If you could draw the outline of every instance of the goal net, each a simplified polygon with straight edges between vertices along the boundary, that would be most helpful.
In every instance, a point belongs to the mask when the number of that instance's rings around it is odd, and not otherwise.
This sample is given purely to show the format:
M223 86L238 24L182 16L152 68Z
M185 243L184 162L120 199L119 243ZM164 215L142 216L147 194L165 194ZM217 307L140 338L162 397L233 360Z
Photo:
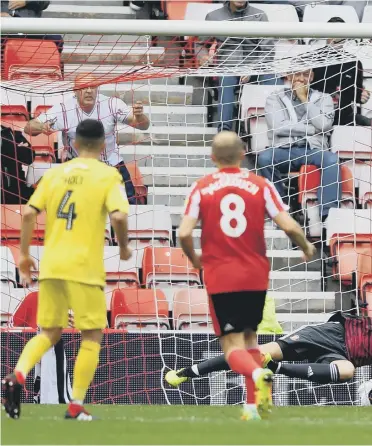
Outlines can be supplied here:
M237 404L244 400L244 383L232 372L218 372L172 389L163 380L167 369L177 369L220 355L219 341L213 335L202 274L192 268L180 251L177 231L187 191L195 180L215 170L210 158L212 137L223 127L237 132L246 144L247 155L243 166L271 179L318 250L316 258L307 264L282 231L268 220L264 231L271 268L268 294L274 299L277 319L285 334L304 325L325 323L335 310L354 310L360 314L372 316L372 132L372 41L361 38L328 39L299 34L284 38L240 37L200 37L134 36L113 32L79 34L79 26L66 21L66 31L60 42L31 34L5 35L2 51L2 160L1 357L4 375L13 367L24 344L36 331L37 270L31 288L21 287L18 265L23 206L46 170L71 157L74 128L83 117L99 116L128 170L134 190L129 220L129 236L134 256L127 262L120 261L116 241L109 224L106 229L105 266L107 277L106 295L108 318L100 364L87 399L95 403L192 404ZM277 375L274 384L274 400L276 405L335 404L359 404L357 387L372 377L372 367L358 368L351 383L322 386ZM130 107L140 100L151 124L147 130L133 129L118 98ZM64 333L65 363L71 375L80 335L72 328ZM38 262L43 252L45 216L39 215L30 253ZM31 136L26 129L31 119L49 123L56 132ZM93 111L82 113L81 93L97 94ZM26 400L31 402L35 392L32 373L27 384ZM279 336L270 329L258 338L263 344ZM200 250L200 227L195 232L195 245ZM57 367L43 359L40 370ZM196 24L201 35L206 32L203 23ZM45 371L41 381L50 379Z

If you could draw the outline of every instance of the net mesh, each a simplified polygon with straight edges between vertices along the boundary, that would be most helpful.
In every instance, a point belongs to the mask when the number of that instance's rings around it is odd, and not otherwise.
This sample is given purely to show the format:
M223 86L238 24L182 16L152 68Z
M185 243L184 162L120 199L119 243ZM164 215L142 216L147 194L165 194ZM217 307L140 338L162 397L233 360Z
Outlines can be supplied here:
M131 263L120 262L115 239L108 224L106 234L105 263L107 274L106 292L109 329L105 335L100 367L89 394L90 400L99 403L237 404L243 400L243 383L233 373L218 373L195 380L176 391L164 385L163 374L169 368L179 368L219 355L218 341L210 334L212 329L200 275L181 259L177 231L186 194L194 180L214 171L210 156L210 143L218 128L226 127L239 133L247 145L246 166L262 175L267 168L276 187L282 187L293 216L297 218L318 248L317 258L306 264L284 234L268 221L265 230L268 257L271 263L269 294L275 299L277 318L286 333L303 325L325 322L333 310L354 308L371 316L371 260L372 198L371 133L372 101L368 92L372 90L372 47L370 41L345 40L341 42L255 39L155 38L150 37L63 35L63 52L61 43L29 36L8 36L2 44L4 59L2 74L2 296L1 300L2 336L2 360L4 373L10 370L30 333L6 327L35 325L35 308L32 303L17 317L17 311L30 293L38 288L36 271L32 289L23 288L19 281L18 269L20 226L23 207L45 171L71 155L69 130L77 125L75 95L82 89L100 89L97 103L99 120L110 120L112 97L118 97L130 107L140 100L151 122L149 130L134 129L118 115L110 131L117 143L117 150L128 169L134 189L128 232L134 253ZM274 388L274 400L277 405L298 404L358 404L357 386L372 377L371 368L357 369L353 382L341 385L321 386L277 376ZM311 97L290 111L282 97L283 88L295 92L302 87L295 84L298 72L306 92L310 86L321 96L329 92L333 106L310 117ZM313 141L322 150L339 155L340 170L327 186L320 179L330 167L301 161L306 156L294 152L308 141ZM323 234L321 193L336 185L338 210L326 225L327 232ZM23 131L29 120L34 118L59 125L58 132L47 135L31 136ZM142 314L116 314L112 302L116 288L124 291L117 297L142 308ZM267 147L282 147L284 142L292 156L291 163L273 158L264 166L262 155ZM32 255L39 261L43 247L45 220L41 215L33 240ZM77 334L68 333L64 337L68 366L70 371L79 343ZM309 69L320 69L318 91L310 78ZM334 120L329 127L311 123L328 115ZM283 104L272 111L267 108L268 97ZM326 66L339 66L343 75L322 69ZM83 75L83 83L76 92L74 87L77 75ZM31 401L34 387L30 379L26 399ZM195 230L195 245L200 250L200 231ZM281 118L287 112L291 129ZM302 122L304 132L296 134L296 129ZM273 337L261 337L260 342L269 342Z

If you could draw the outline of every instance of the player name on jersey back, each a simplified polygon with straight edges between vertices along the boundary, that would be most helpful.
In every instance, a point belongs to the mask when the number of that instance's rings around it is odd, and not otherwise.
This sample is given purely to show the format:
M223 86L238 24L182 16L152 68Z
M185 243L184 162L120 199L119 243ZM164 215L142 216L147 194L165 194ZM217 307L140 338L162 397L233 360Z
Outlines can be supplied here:
M287 210L275 188L272 184L263 178L259 177L245 169L233 168L224 168L218 172L207 176L198 181L193 185L186 201L185 214L200 220L202 229L201 241L202 247L202 258L205 281L209 294L249 290L267 290L270 266L266 254L266 246L264 236L264 226L266 214L273 218L280 212Z

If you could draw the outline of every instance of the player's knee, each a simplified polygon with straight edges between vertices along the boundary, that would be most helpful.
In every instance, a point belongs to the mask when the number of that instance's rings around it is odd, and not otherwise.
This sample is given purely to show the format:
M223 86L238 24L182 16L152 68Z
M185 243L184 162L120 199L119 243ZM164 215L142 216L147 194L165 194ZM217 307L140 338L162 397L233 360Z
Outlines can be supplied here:
M62 333L62 328L55 328L49 329L42 328L42 332L49 338L50 342L54 345L60 340Z
M351 362L347 361L337 361L333 363L338 369L339 375L339 381L342 382L352 379L355 371L355 368Z
M323 167L338 165L338 155L332 152L324 152L323 155Z
M90 341L95 342L99 344L101 344L103 334L101 329L96 329L98 330L86 330L82 331L82 341Z

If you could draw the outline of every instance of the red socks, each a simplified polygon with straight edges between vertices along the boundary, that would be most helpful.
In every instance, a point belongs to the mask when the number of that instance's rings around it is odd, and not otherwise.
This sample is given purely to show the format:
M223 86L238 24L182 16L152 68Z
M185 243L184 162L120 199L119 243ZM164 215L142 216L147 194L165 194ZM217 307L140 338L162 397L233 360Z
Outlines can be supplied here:
M260 359L257 362L257 351L258 353L258 358L260 358L259 353L258 349L254 349L248 351L244 349L239 349L232 351L227 359L227 361L232 371L247 377L251 377L253 370L260 368Z
M255 384L251 376L245 378L246 388L246 403L249 404L255 404ZM253 359L257 364L258 368L262 367L262 359L260 351L257 349L249 349L248 352L251 355Z

